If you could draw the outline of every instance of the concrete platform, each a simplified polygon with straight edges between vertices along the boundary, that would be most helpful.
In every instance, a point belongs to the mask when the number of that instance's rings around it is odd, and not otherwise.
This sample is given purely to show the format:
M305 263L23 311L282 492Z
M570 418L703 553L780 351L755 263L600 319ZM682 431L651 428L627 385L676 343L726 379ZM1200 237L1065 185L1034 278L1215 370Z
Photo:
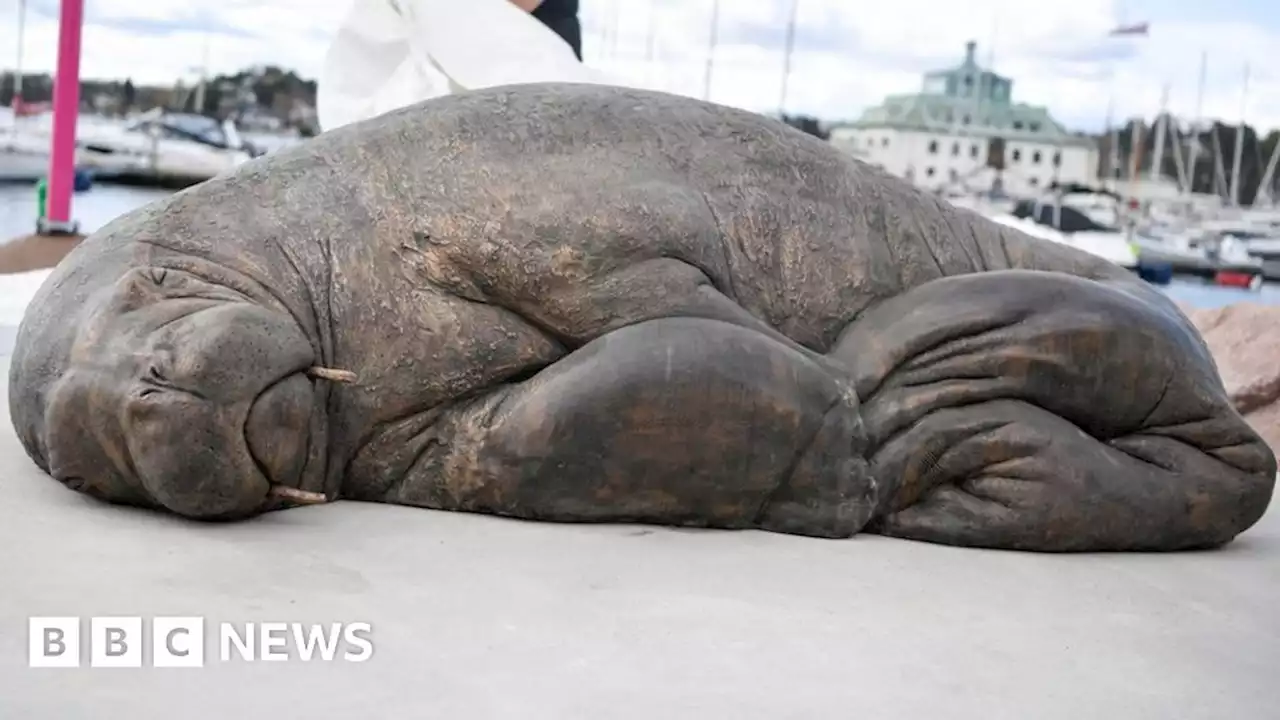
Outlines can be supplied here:
M698 532L625 526L563 526L354 503L293 510L243 524L212 526L104 506L61 488L27 461L6 421L0 431L0 576L8 579L0 595L0 718L428 718L859 718L1212 720L1280 717L1280 609L1280 510L1223 551L1170 555L1051 556L955 549L873 537L826 541L751 532ZM30 616L88 616L194 615L218 621L370 622L375 654L366 662L219 662L212 639L205 668L89 668L63 669L27 667L27 623Z

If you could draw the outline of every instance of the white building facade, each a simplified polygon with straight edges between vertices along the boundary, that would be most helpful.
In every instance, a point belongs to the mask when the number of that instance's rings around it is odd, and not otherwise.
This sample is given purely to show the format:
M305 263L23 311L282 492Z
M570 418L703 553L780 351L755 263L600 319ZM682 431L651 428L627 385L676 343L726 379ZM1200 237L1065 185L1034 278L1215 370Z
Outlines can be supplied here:
M1042 107L1012 102L1012 80L980 67L975 60L976 43L969 42L964 62L956 68L925 74L921 93L889 96L881 105L869 109L855 122L831 127L830 142L860 159L909 180L922 188L945 193L965 193L998 191L1015 196L1035 196L1053 183L1097 185L1098 149L1093 139L1070 133Z

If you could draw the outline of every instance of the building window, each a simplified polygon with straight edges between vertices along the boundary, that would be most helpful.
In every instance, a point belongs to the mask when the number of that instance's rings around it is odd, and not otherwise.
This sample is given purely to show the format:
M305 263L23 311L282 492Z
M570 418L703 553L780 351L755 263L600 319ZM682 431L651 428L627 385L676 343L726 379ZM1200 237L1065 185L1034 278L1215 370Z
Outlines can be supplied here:
M1052 162L1055 167L1060 167L1062 159L1061 152L1055 152L1052 158Z
M1040 122L1030 122L1029 125L1029 130L1033 132L1038 132L1040 129Z
M1034 188L1038 186L1039 182L1038 183L1038 178L1034 177L1030 177L1028 181L1030 186Z
M958 156L960 151L960 147L958 142L954 142L952 146L951 152L952 156Z
M886 148L889 144L889 137L885 137L881 139L881 146Z
M1021 130L1023 126L1022 122L1019 120L1015 120L1012 124L1013 130Z
M931 167L927 168L926 173L927 177L933 177L935 174L935 168Z
M1012 149L1012 158L1013 162L1019 162L1021 158L1021 153L1020 149Z
M978 158L980 150L979 145L975 143L971 146L970 151L970 158Z
M957 170L952 167L949 171L949 177L952 182L954 182L958 179L959 175Z
M938 151L938 144L936 140L929 142L928 149L929 154L936 154Z
M969 125L971 121L970 115L965 114L962 119L962 123L965 125Z
M1040 164L1042 159L1041 151L1034 151L1032 155L1032 164Z

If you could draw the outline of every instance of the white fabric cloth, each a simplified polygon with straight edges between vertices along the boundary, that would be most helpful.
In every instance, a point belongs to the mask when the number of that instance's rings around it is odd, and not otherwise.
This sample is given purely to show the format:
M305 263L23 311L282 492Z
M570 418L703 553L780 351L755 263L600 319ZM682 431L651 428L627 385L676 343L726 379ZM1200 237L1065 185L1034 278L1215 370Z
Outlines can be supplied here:
M611 83L607 77L579 62L568 44L543 24L507 0L354 0L326 55L318 87L317 110L321 130L329 130L434 97L474 89L521 83L553 81L593 83Z

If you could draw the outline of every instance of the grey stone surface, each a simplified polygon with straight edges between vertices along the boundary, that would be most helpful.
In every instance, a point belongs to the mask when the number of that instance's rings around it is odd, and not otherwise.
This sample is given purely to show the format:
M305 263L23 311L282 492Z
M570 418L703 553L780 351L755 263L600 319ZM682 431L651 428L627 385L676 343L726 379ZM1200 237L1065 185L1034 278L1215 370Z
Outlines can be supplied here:
M1038 718L1212 719L1274 717L1280 696L1273 674L1280 663L1280 509L1222 550L1196 553L1059 556L953 548L871 536L831 541L765 533L527 523L484 516L348 502L276 513L235 525L208 525L106 506L58 486L30 464L5 421L0 433L0 571L8 581L0 597L0 718L441 718ZM371 622L375 651L368 663L209 663L202 669L28 669L27 616L92 615L203 615L211 621Z

